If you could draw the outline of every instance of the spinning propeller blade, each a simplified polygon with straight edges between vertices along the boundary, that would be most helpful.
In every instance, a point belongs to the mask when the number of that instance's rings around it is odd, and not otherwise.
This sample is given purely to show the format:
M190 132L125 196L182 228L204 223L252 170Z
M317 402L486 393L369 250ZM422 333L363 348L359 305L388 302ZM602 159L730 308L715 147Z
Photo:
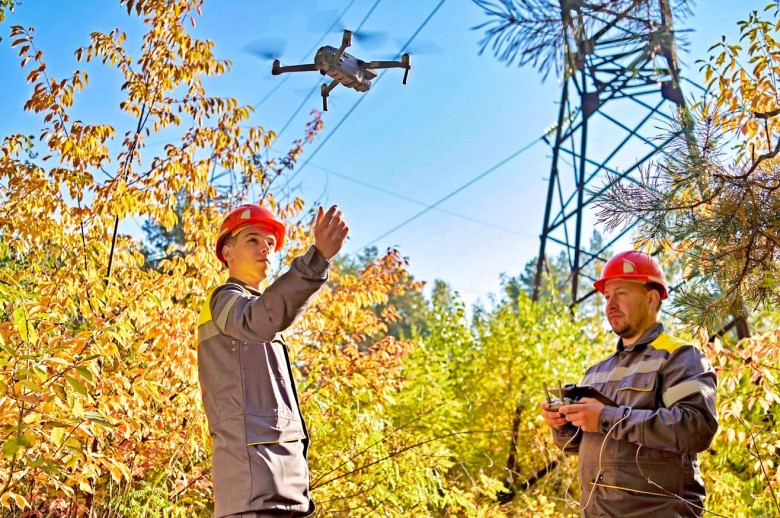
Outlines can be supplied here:
M339 16L337 12L333 10L319 12L310 18L307 24L307 29L312 32L341 33L346 30L350 29ZM359 30L361 31L352 31L354 40L362 47L371 50L379 47L388 40L387 32ZM337 44L332 45L337 47Z
M284 51L285 44L281 38L265 38L248 42L243 48L244 51L254 55L264 60L273 59L278 59Z

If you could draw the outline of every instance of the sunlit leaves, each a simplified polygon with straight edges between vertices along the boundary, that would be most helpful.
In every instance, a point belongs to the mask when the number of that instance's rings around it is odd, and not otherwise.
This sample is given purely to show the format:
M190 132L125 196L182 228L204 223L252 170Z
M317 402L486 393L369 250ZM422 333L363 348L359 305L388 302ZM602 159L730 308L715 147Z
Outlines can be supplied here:
M723 37L720 42L711 47L709 59L701 62L707 88L716 93L718 101L718 109L715 113L716 121L725 131L739 131L745 146L753 146L753 152L760 154L774 149L777 121L773 114L780 108L776 86L780 67L778 59L779 42L775 39L777 21L765 18L767 14L777 18L778 3L770 2L763 13L752 11L746 19L738 22L741 35L739 44L732 44Z
M726 510L747 507L750 515L767 515L777 513L777 508L772 493L777 491L775 485L780 475L775 458L780 444L776 423L780 416L780 400L776 388L779 374L777 368L780 351L780 331L776 330L726 347L718 341L708 352L717 371L720 385L718 408L721 419L721 429L713 446L714 455L710 461L711 469L705 470L710 486L711 501L721 509Z
M93 32L87 46L75 51L75 59L90 67L101 65L123 85L121 108L131 119L87 122L72 115L78 99L102 94L90 91L89 75L81 69L64 78L53 77L32 28L12 26L10 43L19 53L20 75L30 83L25 109L41 118L38 135L7 135L0 142L0 314L0 435L6 460L0 473L0 506L20 509L32 505L55 514L84 515L111 504L116 492L160 478L176 490L169 498L197 502L196 509L208 498L208 440L199 404L194 338L199 304L224 275L211 249L222 212L248 197L250 182L227 198L212 187L210 173L217 167L245 173L253 185L269 181L262 175L248 175L257 155L270 145L273 135L259 127L243 128L252 110L232 99L207 96L200 76L224 74L229 63L215 59L211 42L194 39L187 31L199 11L199 2L159 0L127 4L146 26L141 49L128 49L125 33L118 29L106 34ZM182 248L187 256L161 261L158 270L145 268L138 241L119 232L112 250L114 220L133 216L146 218L169 227L180 223L189 242ZM181 128L179 139L173 136L160 154L147 150L147 139L161 129ZM180 192L190 200L187 211L178 217L175 196ZM29 501L17 495L21 483L33 500ZM111 256L115 265L108 278L106 266ZM67 507L74 500L91 504Z

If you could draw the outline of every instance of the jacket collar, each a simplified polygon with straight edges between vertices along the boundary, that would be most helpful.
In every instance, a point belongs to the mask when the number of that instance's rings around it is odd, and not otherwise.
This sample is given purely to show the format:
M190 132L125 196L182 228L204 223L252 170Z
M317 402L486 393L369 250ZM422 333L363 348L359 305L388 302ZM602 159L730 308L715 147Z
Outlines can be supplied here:
M657 339L664 331L663 325L660 323L655 323L647 329L644 332L637 341L630 346L624 346L622 337L617 341L617 351L638 351L644 349L650 343Z
M226 283L238 284L240 286L251 294L257 296L263 294L255 288L236 278L231 276L227 279Z

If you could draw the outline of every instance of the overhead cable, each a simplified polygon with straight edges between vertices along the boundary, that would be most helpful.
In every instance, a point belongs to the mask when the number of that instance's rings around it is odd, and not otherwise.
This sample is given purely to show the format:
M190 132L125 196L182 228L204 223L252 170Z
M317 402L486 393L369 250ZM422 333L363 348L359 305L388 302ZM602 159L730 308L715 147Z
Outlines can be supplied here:
M498 169L515 158L516 158L542 140L541 136L502 160L498 163L491 167L468 182L464 184L408 219L394 227L360 248L365 249L383 238L391 234L410 223L452 197Z

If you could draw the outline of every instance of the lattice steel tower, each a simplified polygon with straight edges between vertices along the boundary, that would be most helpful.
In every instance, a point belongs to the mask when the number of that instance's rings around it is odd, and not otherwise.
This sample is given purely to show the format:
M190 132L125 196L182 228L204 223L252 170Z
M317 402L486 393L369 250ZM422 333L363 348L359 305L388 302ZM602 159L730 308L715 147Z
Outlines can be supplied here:
M585 230L594 228L595 215L589 211L607 186L617 181L638 181L641 168L670 141L671 137L659 141L657 137L668 129L660 127L685 105L679 76L670 0L503 0L499 1L474 0L495 18L479 27L487 27L483 50L490 45L499 60L535 65L545 75L554 68L563 80L557 123L545 138L551 149L552 159L533 295L537 299L549 255L553 249L565 252L570 267L571 299L574 306L593 293L592 289L583 290L582 276L592 277L594 261L608 259L602 253L629 230L613 236L598 250L587 250L583 245ZM678 0L674 9L687 11L684 0Z
M534 301L538 296L550 241L565 248L571 269L571 301L577 304L592 294L592 290L580 294L580 277L586 275L585 268L596 260L606 260L602 253L629 229L613 237L599 250L586 251L583 247L583 230L587 224L587 210L609 185L617 181L638 181L640 169L672 139L659 140L659 121L673 117L675 108L685 107L681 89L669 1L643 2L618 2L626 5L621 10L608 13L584 2L574 0L560 5L565 37L565 79L563 83L559 114L552 147L552 160L534 289Z

